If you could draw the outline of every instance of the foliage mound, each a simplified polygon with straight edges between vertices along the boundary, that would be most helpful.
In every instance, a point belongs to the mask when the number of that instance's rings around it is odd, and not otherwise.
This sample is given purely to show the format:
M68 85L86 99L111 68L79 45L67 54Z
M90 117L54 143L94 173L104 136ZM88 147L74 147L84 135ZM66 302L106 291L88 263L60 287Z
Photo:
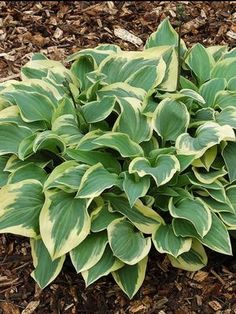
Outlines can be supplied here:
M236 119L236 49L228 50L227 46L214 46L205 48L199 43L188 50L182 40L178 50L178 35L166 19L150 37L142 51L122 51L117 45L107 44L77 52L67 59L73 64L68 70L59 62L49 60L41 54L36 54L21 70L22 81L10 80L0 85L0 232L16 234L30 238L34 266L33 277L42 289L54 280L61 270L68 252L76 271L82 274L87 287L101 277L111 273L117 283L131 299L143 283L151 246L159 253L166 253L173 266L192 271L198 270L207 264L207 257L204 247L228 255L232 254L230 234L236 227L236 141L235 137ZM181 75L178 74L178 60L181 60Z

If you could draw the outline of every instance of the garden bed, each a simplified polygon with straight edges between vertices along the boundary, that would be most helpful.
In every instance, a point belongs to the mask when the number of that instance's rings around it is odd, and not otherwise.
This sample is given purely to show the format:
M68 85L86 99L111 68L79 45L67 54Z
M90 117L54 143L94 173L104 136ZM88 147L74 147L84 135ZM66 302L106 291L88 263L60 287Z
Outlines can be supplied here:
M152 251L146 278L143 285L132 301L125 296L110 277L100 279L97 283L85 289L84 282L81 276L76 274L69 260L66 261L62 272L53 283L42 291L37 286L30 275L33 268L31 260L30 247L26 239L10 235L2 235L0 245L0 313L20 313L27 307L35 310L23 313L173 313L232 313L236 312L236 259L213 253L209 253L209 266L201 271L191 273L175 269L170 264L164 257L156 252ZM176 15L176 4L172 2L103 2L84 1L80 2L42 2L38 3L30 2L1 2L0 22L2 26L0 33L0 60L1 80L19 77L19 68L27 62L32 53L40 50L52 59L62 60L69 54L86 47L94 47L99 43L117 43L124 49L142 49L141 41L135 44L129 42L114 35L114 28L121 28L129 31L136 35L144 43L149 34L155 30L160 21L166 16L170 16L170 20L173 26L177 25ZM231 47L235 47L235 3L229 1L223 2L196 2L182 1L186 8L186 16L183 28L183 38L189 47L194 43L199 42L206 46L218 44L227 44Z

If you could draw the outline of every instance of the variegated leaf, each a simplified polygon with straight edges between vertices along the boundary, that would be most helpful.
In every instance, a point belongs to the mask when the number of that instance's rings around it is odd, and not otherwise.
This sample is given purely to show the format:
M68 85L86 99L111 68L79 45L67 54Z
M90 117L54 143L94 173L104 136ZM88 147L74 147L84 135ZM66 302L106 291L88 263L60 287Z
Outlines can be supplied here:
M107 152L93 151L92 153L89 151L85 151L78 149L68 149L67 148L66 153L69 157L78 162L93 166L94 165L98 163L100 163L108 170L112 172L119 173L121 172L121 167L119 161L111 154Z
M217 93L217 92L221 91L225 89L227 83L225 79L223 78L217 78L210 80L200 86L199 92L205 100L205 104L204 107L214 107L215 101L215 97Z
M0 156L0 188L6 184L8 179L9 173L5 168L8 160L8 156Z
M46 171L39 166L31 162L31 163L26 164L23 166L17 169L10 174L8 180L8 184L10 184L20 182L24 180L30 179L34 179L37 180L43 184L44 184L45 181L48 175L47 175Z
M24 236L31 237L36 237L39 233L39 214L43 206L44 200L44 196L42 192L42 186L40 182L35 180L24 180L19 182L3 186L0 190L0 197L1 201L0 208L0 232L5 233L7 232Z
M175 235L171 225L162 225L153 233L152 238L152 240L157 251L161 253L166 253L171 255L175 257L177 257L183 253L189 251L191 247L192 242L192 238L184 238L180 236Z
M177 67L177 56L174 48L170 46L161 46L159 47L149 48L142 52L136 51L123 51L107 58L101 63L97 71L106 75L105 82L111 84L117 82L123 82L127 80L142 68L150 65L157 67L161 60L163 59L167 66L166 73L164 78L162 82L157 88L164 90L173 91L176 89Z
M155 165L153 167L150 163L146 158L141 157L133 159L129 166L129 173L136 173L141 177L148 175L152 177L155 181L157 186L160 186L165 184L172 179L172 178L176 172L180 170L180 166L178 160L175 156L171 155L159 155L156 159Z
M12 154L16 154L17 156L19 146L21 141L26 137L32 135L32 131L28 128L24 127L18 127L17 125L9 124L1 124L0 127L0 155Z
M236 57L234 57L230 58L224 59L216 63L216 64L212 70L211 74L211 78L224 78L228 81L233 77L235 77L236 67Z
M134 205L131 207L128 201L125 196L113 194L109 193L109 194L104 195L104 198L110 202L110 212L118 212L128 218L136 228L142 232L147 234L151 234L159 226L164 223L164 221L161 216L157 213L151 208L143 204L140 200L136 201Z
M175 144L178 154L187 155L193 154L198 158L202 156L209 148L219 143L224 140L227 141L235 141L235 135L233 130L230 126L226 125L222 126L214 122L206 122L197 129L196 132L195 137L190 136L188 133L181 134L177 139Z
M45 193L46 199L40 215L40 233L43 241L53 261L54 260L70 251L81 243L86 238L90 231L90 218L87 212L86 200L76 199L73 194L69 194L62 191L48 191Z
M129 298L132 299L133 297L137 292L141 286L144 280L145 276L148 258L146 257L138 263L134 265L126 265L121 268L117 270L112 272L112 275L114 279L118 285Z
M12 91L11 93L9 92L5 94L8 97L13 97L15 103L18 107L23 120L27 122L41 121L45 121L49 124L50 124L54 109L54 105L49 98L45 96L42 94L36 92L16 91Z
M136 142L132 141L128 135L123 133L117 132L107 132L103 135L102 135L91 142L102 147L108 147L116 150L120 153L122 157L132 157L141 156L143 155L143 151L142 149Z
M106 232L100 232L98 233L92 233L88 235L86 239L71 251L70 250L70 255L72 263L78 273L89 269L96 265L102 257L104 253L108 240Z
M204 237L209 231L211 227L212 222L212 218L211 213L209 209L201 199L199 198L192 199L188 198L183 199L176 204L174 204L173 199L174 198L170 199L169 208L170 213L172 217L185 219L191 222L194 226L196 230L200 237Z
M230 106L225 108L217 115L216 116L216 121L221 125L226 125L226 124L231 126L232 128L236 129L236 107Z
M197 169L200 169L198 168L193 167L192 169L194 174L199 181L206 184L210 184L216 181L217 179L222 177L226 175L227 173L227 172L224 168L220 170L212 170L209 172L201 172Z
M111 187L116 184L118 178L117 174L111 173L105 169L101 163L98 163L93 166L89 167L84 174L81 180L76 197L77 198L94 198L98 196L106 189Z
M194 73L199 81L200 85L209 79L211 74L211 70L214 64L214 60L213 58L203 46L199 43L196 43L190 50L187 55L185 62ZM201 60L200 62L198 61Z
M151 118L148 117L141 112L142 108L141 101L136 98L127 97L123 98L117 99L121 109L121 112L114 125L112 130L115 132L119 132L129 135L130 139L137 143L142 143L140 142L146 141L150 139L152 135L152 127Z
M190 237L196 238L199 241L204 245L208 247L217 252L228 255L232 255L232 249L229 234L223 222L219 219L217 215L212 212L212 222L211 227L208 233L204 237L200 237L191 223L186 220L180 219L173 219L173 227L174 231L177 236Z
M109 205L105 203L100 206L97 207L91 214L91 231L94 232L99 232L107 229L108 225L114 220L122 217L122 215L116 212L112 212L108 209Z
M104 97L100 100L93 101L88 103L82 107L82 110L85 118L88 123L93 123L101 121L108 117L111 113L112 112L116 102L116 97L112 96L107 96L105 97Z
M226 167L228 171L228 175L229 177L230 183L234 182L236 179L236 161L235 157L236 151L236 143L234 142L229 142L225 147L222 152L222 156L224 160Z
M85 172L89 167L86 165L81 165L79 164L75 161L66 161L53 169L53 170L50 174L44 185L44 190L50 189L53 188L58 188L62 189L67 188L67 192L69 190L76 192L80 186L81 180Z
M57 277L61 270L64 262L65 260L65 255L53 261L52 261L50 256L42 240L40 239L32 239L30 240L32 259L33 257L33 264L35 268L35 269L31 274L31 275L38 284L42 290L45 287L49 284Z
M133 265L137 263L147 256L150 250L151 246L151 238L144 238L141 232L137 232L132 224L128 221L123 218L119 219L115 219L107 228L109 244L112 250L113 254L123 262L129 265Z
M61 137L51 131L46 131L39 133L36 137L33 144L33 151L36 152L40 150L47 150L52 152L56 154L60 153L64 153L66 147L65 143Z
M177 48L178 44L178 34L174 29L170 23L168 18L165 18L159 25L156 31L150 35L145 45L145 49L154 47L165 46L169 46L167 45L173 46ZM186 46L183 40L181 38L180 47L181 55L183 56L187 50Z
M211 211L218 213L225 212L233 214L234 213L234 209L232 205L228 199L225 199L225 202L220 202L216 200L211 197L207 196L208 197L203 197L201 198L204 203L206 203L206 204Z
M107 275L112 272L117 270L124 266L124 263L122 262L114 256L109 246L107 246L101 258L94 266L89 269L84 271L81 273L87 287L94 282L100 278Z
M165 140L170 140L175 141L178 136L186 131L190 120L190 116L188 112L187 108L183 103L173 100L167 98L162 101L158 104L157 108L154 114L154 128L157 133Z
M175 267L186 270L187 271L197 271L206 266L207 264L208 259L205 251L203 246L202 246L200 242L195 239L193 239L192 246L190 250L189 251L182 254L176 258L171 255L167 255L173 267Z
M132 208L137 199L146 195L148 190L150 186L150 178L145 176L141 178L135 174L131 174L126 171L123 174L124 177L122 186L126 194L130 205Z

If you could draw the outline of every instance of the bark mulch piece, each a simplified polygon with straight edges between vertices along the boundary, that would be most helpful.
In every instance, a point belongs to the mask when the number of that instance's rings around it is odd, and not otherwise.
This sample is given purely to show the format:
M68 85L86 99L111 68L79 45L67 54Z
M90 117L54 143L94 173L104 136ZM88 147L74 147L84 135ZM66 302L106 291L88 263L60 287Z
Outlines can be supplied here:
M116 43L126 50L138 50L142 48L148 36L155 30L162 19L169 15L173 27L177 26L176 13L176 3L182 3L185 7L186 14L183 29L183 37L188 47L199 41L206 46L222 44L226 44L232 47L236 47L236 1L175 1L103 1L82 1L78 2L66 1L44 1L40 2L26 1L0 1L0 82L9 79L19 78L20 69L29 59L34 52L43 52L50 58L56 60L63 60L68 55L83 48L94 47L100 43ZM149 313L170 314L207 313L227 314L236 313L236 262L235 258L209 252L209 265L201 271L191 273L180 270L174 269L164 257L152 250L144 284L131 302L119 289L110 276L101 279L96 283L85 289L82 277L76 274L69 259L66 260L62 273L47 287L42 292L29 275L33 269L30 252L29 243L27 239L11 235L1 235L0 240L0 314L27 314L34 313L39 314L114 313L118 314L127 313ZM137 37L130 37L129 33Z

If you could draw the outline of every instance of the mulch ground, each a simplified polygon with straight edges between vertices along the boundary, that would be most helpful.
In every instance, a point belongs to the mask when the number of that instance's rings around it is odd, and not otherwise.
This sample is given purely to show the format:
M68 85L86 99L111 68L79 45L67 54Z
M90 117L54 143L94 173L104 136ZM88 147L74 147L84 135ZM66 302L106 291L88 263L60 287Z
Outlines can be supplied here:
M236 47L236 1L211 2L205 1L134 1L82 1L78 2L66 1L62 2L54 1L35 2L31 1L0 1L0 82L12 78L19 78L19 72L22 65L26 63L34 52L41 51L53 60L62 60L68 55L85 47L94 47L100 43L116 43L126 50L137 50L142 49L146 39L156 28L159 22L168 15L173 26L177 26L176 11L177 2L184 4L186 14L183 29L183 37L188 47L199 41L206 46L222 44L226 44L232 47ZM209 252L209 265L203 270L192 273L174 269L163 256L153 251L149 260L149 266L144 284L133 300L131 301L124 295L109 276L100 280L86 289L82 277L76 274L69 260L65 264L62 272L54 282L42 291L38 287L30 276L33 267L31 261L30 248L27 239L11 235L1 235L0 240L0 314L28 314L32 313L41 314L111 313L149 313L170 314L207 313L227 314L236 313L236 258L224 256ZM135 44L118 37L117 29L125 29L138 37L139 41Z

